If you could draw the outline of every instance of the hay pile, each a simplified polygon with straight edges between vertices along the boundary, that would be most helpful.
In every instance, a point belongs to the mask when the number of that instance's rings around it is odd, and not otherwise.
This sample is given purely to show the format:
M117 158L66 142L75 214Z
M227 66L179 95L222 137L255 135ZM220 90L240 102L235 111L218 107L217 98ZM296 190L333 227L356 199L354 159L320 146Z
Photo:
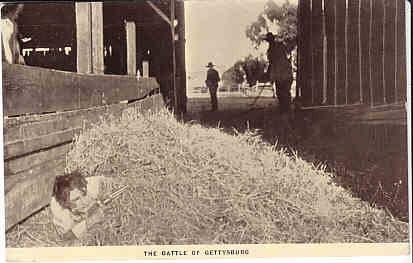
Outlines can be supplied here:
M226 134L218 129L207 128L194 124L178 123L170 113L162 112L155 114L125 116L120 120L103 121L100 125L85 132L77 138L73 149L68 156L68 166L70 170L76 168L88 176L99 174L113 178L105 187L107 192L126 184L130 187L121 197L108 205L105 222L91 230L87 239L81 245L213 244L230 243L348 242L408 242L408 225L393 218L382 210L374 208L354 197L347 191L335 185L327 173L300 159L297 155L289 156L282 150L265 143L253 132L234 136ZM7 234L7 246L52 245L72 245L58 238L49 221L47 208ZM24 234L29 228L32 238L27 238Z

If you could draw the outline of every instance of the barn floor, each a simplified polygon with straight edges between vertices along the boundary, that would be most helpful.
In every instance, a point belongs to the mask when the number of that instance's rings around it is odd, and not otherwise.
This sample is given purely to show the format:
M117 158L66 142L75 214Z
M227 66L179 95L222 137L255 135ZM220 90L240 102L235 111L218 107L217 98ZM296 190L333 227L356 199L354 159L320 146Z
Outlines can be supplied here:
M264 140L273 144L277 143L299 153L306 160L312 162L316 165L326 164L328 168L335 176L335 180L344 187L350 189L358 197L380 207L384 207L388 213L404 221L408 221L408 189L407 166L407 152L403 152L397 147L388 147L383 151L376 151L360 145L354 145L352 136L358 136L356 131L350 136L345 129L342 134L320 136L320 128L321 118L310 122L298 121L286 128L285 121L281 119L277 111L276 100L270 97L262 97L254 103L254 97L221 97L219 101L219 111L211 112L208 98L188 98L188 113L185 119L189 121L195 121L210 127L220 127L225 131L232 134L236 131L242 132L248 129L257 130ZM345 138L341 140L337 138Z

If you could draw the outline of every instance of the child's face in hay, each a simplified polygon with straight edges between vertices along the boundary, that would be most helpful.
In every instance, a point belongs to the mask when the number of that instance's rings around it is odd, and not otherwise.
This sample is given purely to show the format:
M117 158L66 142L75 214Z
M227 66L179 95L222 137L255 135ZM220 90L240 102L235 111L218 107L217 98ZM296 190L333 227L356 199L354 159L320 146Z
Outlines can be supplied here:
M84 200L86 196L86 193L85 193L79 189L75 188L69 192L69 201L72 207L73 212L74 211L77 210L81 210L84 205Z

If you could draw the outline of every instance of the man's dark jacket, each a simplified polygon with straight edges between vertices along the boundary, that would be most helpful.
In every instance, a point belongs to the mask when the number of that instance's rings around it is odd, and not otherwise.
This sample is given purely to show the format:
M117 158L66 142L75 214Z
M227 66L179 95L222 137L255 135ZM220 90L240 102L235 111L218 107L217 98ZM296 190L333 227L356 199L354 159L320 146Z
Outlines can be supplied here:
M209 68L207 72L207 74L206 83L207 87L217 87L220 80L219 74L215 69L211 68Z

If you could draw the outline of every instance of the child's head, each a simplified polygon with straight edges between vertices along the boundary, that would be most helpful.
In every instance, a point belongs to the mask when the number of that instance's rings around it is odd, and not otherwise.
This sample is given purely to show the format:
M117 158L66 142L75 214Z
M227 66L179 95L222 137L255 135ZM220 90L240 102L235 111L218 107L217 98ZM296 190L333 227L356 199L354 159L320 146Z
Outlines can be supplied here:
M72 173L57 177L55 183L53 191L53 195L61 206L68 209L72 209L76 207L76 202L80 199L87 194L87 180L77 171L72 172Z

